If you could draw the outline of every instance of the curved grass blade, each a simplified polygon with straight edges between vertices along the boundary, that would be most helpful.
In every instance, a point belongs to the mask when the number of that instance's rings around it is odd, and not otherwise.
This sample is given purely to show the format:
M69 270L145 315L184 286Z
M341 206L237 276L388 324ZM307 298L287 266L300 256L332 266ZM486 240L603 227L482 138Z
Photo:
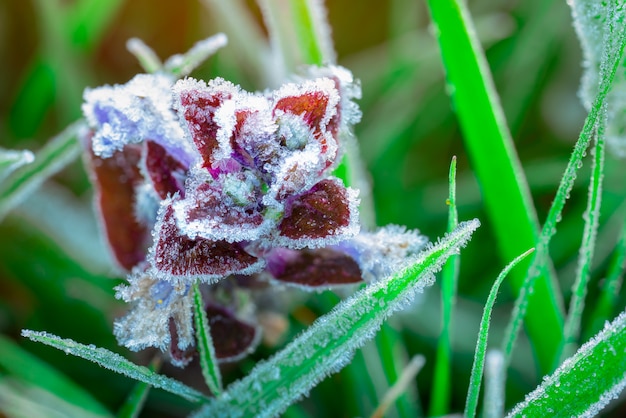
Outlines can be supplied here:
M488 337L491 314L500 285L508 273L521 261L534 251L534 247L520 255L508 264L499 275L492 287L485 305L481 321L472 369L470 379L469 389L464 413L464 417L475 417L482 378Z
M205 395L192 388L189 387L180 382L165 376L155 373L146 367L134 364L118 354L112 352L103 348L99 348L78 343L69 339L64 339L54 335L44 332L39 332L28 330L22 330L22 336L30 339L53 347L63 351L67 354L71 354L93 362L103 367L118 373L153 386L170 392L180 396L192 402L197 402L206 399Z
M0 374L5 374L16 377L27 383L54 394L68 402L96 416L103 417L112 417L111 413L86 391L57 370L30 353L22 349L6 337L0 335Z
M81 147L77 138L80 133L86 126L82 120L72 124L46 144L41 150L36 153L34 161L30 164L16 171L0 185L0 221L18 204L50 177L58 172L77 158L81 152Z
M596 145L594 149L594 158L590 183L587 208L583 217L585 221L582 241L579 253L577 272L575 282L573 286L569 309L564 328L564 346L561 356L562 360L572 355L575 351L576 341L580 334L580 327L591 270L599 223L604 169L604 153L605 145L604 132L605 118L603 118L597 129Z
M460 266L460 256L455 254L448 259L443 269L441 289L442 295L442 329L438 342L433 385L433 392L429 416L439 416L448 414L451 394L451 357L452 319L452 315L456 297L458 277ZM448 231L452 231L458 224L458 216L456 204L456 155L452 160L449 172L449 196L447 201L448 207Z
M626 385L626 312L622 312L618 317L609 324L597 335L581 347L576 354L568 359L550 376L545 379L540 386L526 396L525 400L516 406L507 417L530 417L553 416L558 412L559 416L570 416L587 417L596 416L603 407L611 400L617 397Z
M486 208L496 236L501 258L509 261L527 249L537 245L539 224L528 185L514 147L484 53L481 48L465 2L458 0L428 0L428 4L444 63L448 85L463 133L464 141L480 184ZM545 373L550 370L560 347L562 338L563 309L555 279L551 276L550 269L542 269L540 278L535 285L526 325L541 368ZM511 282L516 292L522 292L528 262L524 262L512 275Z
M224 393L213 399L196 413L194 417L240 417L249 416L270 417L277 416L290 405L302 397L321 380L348 364L355 350L373 337L385 319L395 312L407 306L416 294L434 282L434 274L451 254L458 252L468 241L480 224L478 219L460 224L457 229L418 255L412 264L397 274L371 284L340 303L329 313L323 316L278 353L269 359L260 363L245 377L233 383Z
M563 208L573 186L576 175L598 122L603 117L602 110L604 108L607 95L610 90L613 79L620 64L626 43L626 31L616 30L613 25L610 33L614 36L614 40L619 46L614 54L607 55L607 60L604 64L603 75L596 98L586 119L580 135L575 145L551 206L537 245L537 252L529 269L528 275L521 289L515 304L511 321L507 328L503 342L503 349L507 364L509 363L515 341L527 310L529 309L529 297L535 281L541 274L548 262L550 240L556 232L556 225L561 216ZM554 363L549 368L554 368Z
M221 375L217 360L212 338L210 332L210 328L198 282L193 285L194 318L200 361L203 376L207 385L213 394L217 396L223 391Z

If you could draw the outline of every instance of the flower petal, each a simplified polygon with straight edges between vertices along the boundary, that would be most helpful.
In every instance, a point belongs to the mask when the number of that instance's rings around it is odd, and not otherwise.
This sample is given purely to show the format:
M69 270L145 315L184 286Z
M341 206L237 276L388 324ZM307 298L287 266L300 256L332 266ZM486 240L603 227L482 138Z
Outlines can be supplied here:
M353 258L340 251L328 248L295 250L284 248L275 248L266 257L267 269L277 281L308 288L325 287L363 282L359 266Z
M317 247L330 245L357 234L359 230L357 205L358 199L353 189L346 189L339 179L326 179L319 182L308 191L297 197L288 204L285 216L279 225L280 235L278 239L279 244L290 248Z
M165 200L161 209L156 228L156 242L150 250L151 273L155 278L172 282L178 282L182 280L198 278L206 282L214 282L230 274L251 274L260 270L263 266L264 262L246 252L241 243L229 243L225 241L216 241L198 237L192 239L180 232L177 226L173 208L170 200Z
M154 141L146 140L145 144L143 161L145 171L155 190L161 199L166 199L170 194L172 196L178 192L182 195L184 192L184 181L187 167L168 153L166 149Z
M220 362L231 362L236 361L244 357L253 351L259 343L260 337L260 332L258 327L238 319L232 312L224 307L214 304L209 304L206 308L207 316L209 321L211 337L212 337L217 357Z
M135 189L142 184L143 180L138 168L141 152L139 146L127 145L123 150L114 152L110 158L101 158L97 156L90 150L87 154L89 171L96 190L96 203L107 240L113 255L119 266L128 271L145 259L146 251L149 245L150 234L147 226L137 221L135 215Z

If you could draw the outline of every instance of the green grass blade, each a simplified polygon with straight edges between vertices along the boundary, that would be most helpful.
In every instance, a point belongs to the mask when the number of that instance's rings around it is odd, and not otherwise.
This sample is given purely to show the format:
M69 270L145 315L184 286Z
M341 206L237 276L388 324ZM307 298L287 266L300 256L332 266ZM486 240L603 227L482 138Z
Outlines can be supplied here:
M520 255L507 265L497 278L491 289L482 316L471 374L468 394L464 413L464 417L475 417L482 378L488 337L491 314L497 295L500 286L505 277L513 268L534 251L534 247Z
M67 354L71 354L93 362L105 368L139 381L170 392L180 396L192 402L198 402L206 398L203 394L194 389L187 386L180 382L165 376L160 375L143 366L136 365L118 354L105 349L81 344L69 339L64 339L54 335L43 332L39 332L28 330L22 330L22 336L30 339L53 347L63 351Z
M611 400L617 397L626 384L626 312L623 312L602 331L592 339L583 345L577 353L566 361L534 391L526 395L525 400L516 406L508 416L513 417L534 417L555 416L556 412L560 416L582 416L589 417L597 415L602 408Z
M604 324L611 316L617 303L618 297L626 267L626 222L623 222L618 242L616 246L608 269L607 276L602 287L602 291L596 306L591 316L590 325L589 337L600 330L601 330Z
M511 321L507 329L503 342L503 349L508 365L517 336L527 310L530 306L529 296L533 289L533 284L536 279L547 266L550 240L556 232L556 225L561 216L562 211L569 194L573 187L577 172L581 165L595 128L603 116L601 112L604 108L607 95L610 90L613 79L619 66L626 42L626 31L616 31L614 40L619 46L615 54L607 55L607 60L597 95L586 119L580 135L575 145L551 206L539 240L537 244L537 251L530 268L525 282L516 301Z
M460 266L460 255L452 255L447 261L443 269L441 289L442 295L442 330L438 342L433 385L433 392L429 415L434 416L446 415L449 411L449 407L451 395L451 341L453 329L452 316L456 297L458 277ZM456 157L453 157L449 172L449 196L447 201L448 207L448 231L452 231L458 224L458 215L456 205Z
M564 348L561 355L563 360L575 352L576 341L580 334L580 327L591 270L599 223L602 191L602 184L604 173L604 156L605 144L603 128L605 122L600 120L600 125L597 129L597 138L594 150L594 158L592 170L587 208L584 217L585 221L582 241L579 253L578 266L575 282L573 286L569 309L564 328Z
M0 148L0 184L13 172L20 167L33 162L34 160L34 155L31 151L25 150L11 150Z
M229 386L225 392L196 413L194 417L210 417L277 416L291 404L303 396L322 379L344 367L350 360L354 351L373 337L385 319L395 312L407 306L416 293L433 283L433 275L451 254L456 253L469 239L472 233L479 225L478 219L460 224L456 230L417 256L414 264L397 274L371 284L340 303L329 313L323 316L278 353L266 361L257 364L247 376Z
M210 332L210 326L207 317L201 292L197 281L193 287L194 317L200 362L203 376L207 385L213 394L217 396L223 391L221 375L217 360L212 338Z
M472 22L464 2L457 0L429 0L428 4L442 54L449 88L463 133L465 143L480 184L486 208L497 238L497 243L502 259L510 260L528 248L537 246L539 225L528 186L514 148L484 54L477 39ZM526 325L541 369L545 371L550 370L561 344L563 316L560 298L554 279L545 270L535 285ZM528 263L524 262L513 274L511 282L518 293L522 288Z
M56 395L69 403L80 407L84 410L101 417L112 417L111 413L86 391L61 373L35 356L22 349L6 337L0 335L0 374L5 374L16 377L24 381Z
M293 13L291 20L294 26L297 37L299 48L303 56L304 62L320 66L325 63L333 63L335 60L334 49L330 34L329 26L326 20L325 11L322 0L289 0Z
M148 383L142 382L137 382L133 388L120 409L117 414L117 418L137 418L142 410L151 387ZM156 372L160 366L161 361L159 357L156 357L150 365L149 368L152 372Z
M84 122L78 121L68 127L44 146L41 150L36 153L35 160L30 164L16 171L0 185L0 221L4 218L7 214L11 210L50 177L58 172L78 157L82 151L77 137L85 127Z

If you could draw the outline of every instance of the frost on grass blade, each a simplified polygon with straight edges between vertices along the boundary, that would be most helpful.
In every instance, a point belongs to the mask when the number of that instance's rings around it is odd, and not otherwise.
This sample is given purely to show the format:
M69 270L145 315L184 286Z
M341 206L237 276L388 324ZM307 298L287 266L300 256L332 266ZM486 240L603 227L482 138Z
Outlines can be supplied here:
M11 150L0 148L0 182L4 180L9 175L18 168L22 166L33 162L35 157L31 151L25 150Z
M327 288L333 286L358 283L362 281L362 275L359 266L353 258L343 252L329 248L294 250L286 248L274 248L265 256L267 263L267 269L276 281L308 288Z
M128 271L144 260L150 240L150 235L146 226L138 221L135 216L135 197L136 189L142 184L143 180L138 168L141 152L138 145L128 145L123 150L114 152L110 158L100 158L89 150L86 154L87 162L96 193L96 204L108 243L112 253L119 266Z
M434 282L434 273L439 270L447 258L456 252L469 241L471 234L479 225L478 220L463 223L437 243L428 247L413 260L413 264L394 275L380 280L359 291L339 304L329 313L320 318L281 351L266 361L258 363L248 375L230 385L228 389L197 412L194 417L231 417L259 416L270 417L277 416L293 403L308 393L310 389L330 374L338 371L346 365L355 351L373 337L385 319L395 312L406 307L413 299L415 294Z
M345 188L338 179L325 179L316 184L313 188L292 200L287 206L285 216L278 226L280 235L277 239L279 245L295 248L312 247L318 247L329 245L357 234L359 230L358 217L358 204L357 191Z
M545 378L540 386L526 396L525 400L516 406L507 417L530 416L551 416L557 413L561 416L569 416L590 417L595 416L613 399L617 398L626 385L626 312L622 312L616 319L606 325L602 331L580 348L576 354L568 359L551 375Z
M150 250L149 260L151 264L150 273L157 279L178 283L188 279L198 278L205 282L214 282L230 274L251 274L260 270L263 266L263 262L245 251L241 243L231 243L224 241L215 241L199 237L192 239L182 233L177 226L173 208L170 204L172 200L166 200L162 205L155 230L155 243Z
M597 93L601 78L606 76L603 66L606 62L619 58L621 40L624 35L624 31L626 7L623 0L598 1L580 0L567 1L572 8L572 13L574 20L574 26L580 40L584 59L583 64L585 70L581 83L580 96L585 107L589 110ZM606 138L609 148L620 157L626 157L626 72L618 71L615 75L611 90L607 96L608 118L606 132Z
M64 339L54 335L43 332L39 332L28 330L22 330L22 336L30 339L53 347L63 351L67 354L71 354L93 362L103 367L139 381L147 383L153 386L173 393L193 402L197 402L206 398L203 394L173 379L157 374L145 367L134 364L121 356L108 350L90 345L84 345L69 339Z

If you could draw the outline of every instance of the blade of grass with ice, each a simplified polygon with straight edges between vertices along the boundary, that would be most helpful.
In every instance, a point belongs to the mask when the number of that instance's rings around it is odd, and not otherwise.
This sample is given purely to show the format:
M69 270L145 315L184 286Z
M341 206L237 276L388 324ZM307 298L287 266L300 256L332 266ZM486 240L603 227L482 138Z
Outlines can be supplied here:
M165 376L160 375L143 366L136 365L118 354L112 352L103 348L99 348L78 343L69 339L64 339L54 335L43 332L39 332L28 330L22 330L22 336L30 339L53 347L63 351L67 354L71 354L93 362L103 367L141 382L147 383L152 386L165 390L180 396L192 402L198 402L207 398L204 395L196 390L187 386L180 382Z
M330 374L336 372L348 364L355 350L374 337L384 320L393 313L407 306L417 293L434 282L434 274L451 254L458 252L468 241L480 224L478 220L461 223L457 229L419 254L410 266L396 274L369 285L340 303L329 313L320 318L276 355L265 361L258 363L248 375L230 385L224 393L213 399L196 413L194 417L230 417L259 416L270 417L277 416L290 405L308 393L310 389Z
M499 275L492 287L485 305L481 321L472 369L470 379L469 389L466 402L464 414L465 417L475 417L482 378L487 345L490 321L492 312L500 285L504 279L511 270L531 253L535 250L533 248L520 255L508 264Z
M54 368L20 347L4 336L0 335L0 374L16 377L43 390L54 394L72 404L80 407L85 411L101 417L112 417L111 413L94 398L91 394Z
M622 312L615 320L605 326L604 330L582 346L575 355L568 359L550 376L544 379L541 385L532 392L526 395L525 400L516 406L507 417L531 417L554 416L558 412L558 416L570 416L587 417L596 416L603 407L611 400L617 397L626 385L626 312Z
M194 318L200 363L203 376L208 387L214 395L218 395L223 391L221 375L217 360L212 338L210 332L210 326L207 317L202 296L197 281L193 287Z
M148 383L143 382L137 382L127 397L124 403L117 413L117 418L137 418L142 410L151 387ZM152 362L149 367L152 372L156 372L159 368L162 360L157 356Z
M610 90L613 79L620 64L626 42L626 31L612 29L610 33L614 35L614 41L620 46L613 54L607 54L607 61L603 64L605 68L598 92L573 151L558 188L541 233L537 246L537 250L524 284L521 289L515 304L511 321L507 328L503 342L503 350L505 355L506 363L510 363L510 359L515 342L526 312L529 308L529 297L533 289L534 282L548 263L550 240L556 232L556 224L560 218L565 203L573 186L576 175L593 135L594 130L601 118L607 95ZM554 368L556 364L552 364L549 368Z
M480 184L485 205L497 239L497 247L503 260L510 260L528 248L537 246L539 224L528 185L514 147L484 53L476 36L471 18L464 2L457 0L428 0L428 4L443 59L449 91L457 113L467 149ZM526 325L541 369L546 372L551 368L561 344L563 316L559 291L548 269L543 269L541 277L536 283ZM528 263L524 262L513 274L511 281L515 290L521 292Z
M449 407L451 395L451 359L452 317L456 297L458 277L460 266L460 255L452 255L447 261L443 269L441 289L442 305L442 329L438 342L433 385L433 391L429 415L434 416L446 415L449 411ZM452 231L458 224L458 215L456 205L456 157L453 157L449 172L449 196L447 200L448 208L448 231Z
M582 241L579 253L577 272L564 329L564 346L561 356L562 360L572 355L575 351L576 341L580 334L580 327L591 270L599 223L602 191L602 185L604 173L604 127L605 119L601 118L597 131L596 145L594 149L594 157L586 212L583 217L585 221Z
M4 218L7 214L11 210L28 196L32 192L42 185L44 181L78 158L81 152L81 147L77 137L86 126L83 121L78 121L68 127L44 146L41 150L36 153L34 161L30 164L16 171L0 184L0 221Z

